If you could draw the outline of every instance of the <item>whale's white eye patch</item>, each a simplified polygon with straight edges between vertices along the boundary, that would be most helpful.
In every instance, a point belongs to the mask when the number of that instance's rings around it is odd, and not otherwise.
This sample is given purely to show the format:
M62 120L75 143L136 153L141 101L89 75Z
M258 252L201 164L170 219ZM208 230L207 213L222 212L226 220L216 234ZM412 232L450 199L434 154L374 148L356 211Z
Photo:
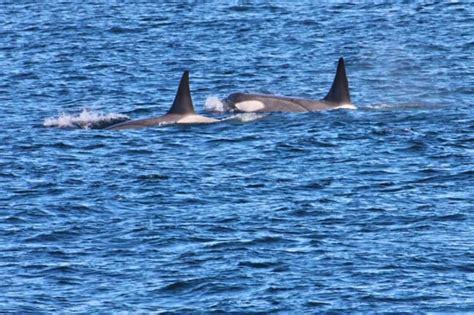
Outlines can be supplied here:
M264 103L254 100L249 100L251 101L247 101L236 103L235 106L237 109L243 112L255 112L264 108Z

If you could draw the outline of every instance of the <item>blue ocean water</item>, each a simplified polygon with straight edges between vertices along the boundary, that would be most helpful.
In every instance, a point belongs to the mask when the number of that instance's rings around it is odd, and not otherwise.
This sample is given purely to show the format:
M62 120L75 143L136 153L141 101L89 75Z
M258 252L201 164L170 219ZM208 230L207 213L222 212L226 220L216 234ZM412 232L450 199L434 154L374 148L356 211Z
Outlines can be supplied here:
M4 2L0 3L0 99L2 127L0 133L0 312L5 313L184 313L263 312L267 313L474 312L474 37L474 6L469 2L437 2L433 1L380 3L247 1L213 2L185 1L147 2L94 1ZM195 106L202 114L227 95L240 90L320 99L328 92L339 56L345 58L355 110L245 116L212 125L178 126L114 132L87 128L87 122L121 117L146 118L166 113L173 99L182 70L189 69Z

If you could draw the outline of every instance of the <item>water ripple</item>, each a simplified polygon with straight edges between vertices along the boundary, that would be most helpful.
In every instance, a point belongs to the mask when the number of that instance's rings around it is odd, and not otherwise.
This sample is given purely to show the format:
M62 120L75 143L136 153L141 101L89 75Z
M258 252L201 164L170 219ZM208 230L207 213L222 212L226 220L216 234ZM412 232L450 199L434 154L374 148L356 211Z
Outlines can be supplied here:
M2 106L2 130L0 134L0 312L5 313L271 313L469 313L474 311L473 163L474 149L472 26L473 6L464 2L368 3L313 3L309 1L282 3L235 1L231 4L183 2L130 4L113 2L5 3L0 11L0 102ZM345 57L355 111L339 110L315 113L227 114L221 99L238 90L320 99L327 94L339 56ZM179 76L185 68L191 70L191 85L196 111L224 119L221 123L207 126L173 126L122 132L96 130L119 121L157 116L166 112L174 99Z

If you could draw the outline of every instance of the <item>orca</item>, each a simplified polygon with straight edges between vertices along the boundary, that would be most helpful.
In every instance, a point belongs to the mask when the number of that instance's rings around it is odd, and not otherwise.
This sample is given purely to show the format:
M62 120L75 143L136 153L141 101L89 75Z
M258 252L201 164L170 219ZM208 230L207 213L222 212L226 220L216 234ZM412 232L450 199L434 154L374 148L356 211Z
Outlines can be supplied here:
M115 130L150 127L171 124L193 124L214 123L220 120L199 115L195 112L190 91L189 78L189 71L184 71L173 103L169 111L164 115L157 117L147 119L133 120L115 124L106 128L108 130Z
M223 100L225 105L235 112L310 112L323 110L344 108L349 109L357 109L352 103L349 92L349 87L345 67L344 59L341 57L338 62L336 74L331 88L328 94L322 100L314 100L264 94L236 93L231 94Z

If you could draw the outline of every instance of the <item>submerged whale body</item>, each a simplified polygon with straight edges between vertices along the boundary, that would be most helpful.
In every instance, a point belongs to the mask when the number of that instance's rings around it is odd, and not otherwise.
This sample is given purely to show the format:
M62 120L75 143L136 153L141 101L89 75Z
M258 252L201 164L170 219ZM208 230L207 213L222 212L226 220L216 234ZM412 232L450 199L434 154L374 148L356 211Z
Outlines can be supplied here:
M238 112L309 112L322 110L343 108L352 109L356 108L352 104L349 91L348 81L345 68L344 59L341 57L338 62L336 75L331 88L326 97L320 100L313 100L289 97L264 94L236 93L230 94L223 102L232 110Z
M110 126L106 130L117 130L126 129L141 128L171 124L197 124L218 122L220 120L199 115L195 112L190 91L189 80L189 71L185 71L182 76L174 101L169 111L164 115L153 118L128 121Z

